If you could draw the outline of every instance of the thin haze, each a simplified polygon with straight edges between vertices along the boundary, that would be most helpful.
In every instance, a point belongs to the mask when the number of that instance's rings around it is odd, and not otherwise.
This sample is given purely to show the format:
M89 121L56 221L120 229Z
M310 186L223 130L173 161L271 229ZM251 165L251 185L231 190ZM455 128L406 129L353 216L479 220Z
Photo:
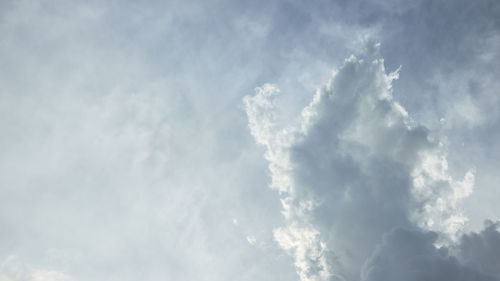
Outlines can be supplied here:
M500 1L494 0L466 0L278 1L114 1L5 0L0 3L0 281L167 280L290 280L311 281L500 280L500 210L497 166L500 161Z

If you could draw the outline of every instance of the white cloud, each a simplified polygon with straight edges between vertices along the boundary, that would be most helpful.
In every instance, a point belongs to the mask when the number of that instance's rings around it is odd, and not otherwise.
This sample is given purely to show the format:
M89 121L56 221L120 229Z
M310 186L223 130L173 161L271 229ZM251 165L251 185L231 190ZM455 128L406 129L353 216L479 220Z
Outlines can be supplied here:
M296 221L287 227L283 228L279 228L274 231L274 237L281 247L289 253L295 258L295 263L300 280L309 280L314 281L327 280L332 277L331 266L328 262L326 243L321 242L319 238L319 232L312 227L299 227Z
M13 256L9 256L4 260L0 263L0 280L3 281L74 281L71 277L64 273L56 270L40 269L34 269L29 267L21 262L17 257Z
M257 241L255 237L256 236L250 235L246 237L247 240L250 245L256 245Z

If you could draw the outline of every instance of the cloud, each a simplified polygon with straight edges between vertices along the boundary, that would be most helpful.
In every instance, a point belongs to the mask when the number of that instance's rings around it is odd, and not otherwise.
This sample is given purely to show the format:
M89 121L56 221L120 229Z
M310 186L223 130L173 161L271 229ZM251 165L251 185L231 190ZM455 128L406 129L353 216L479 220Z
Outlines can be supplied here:
M0 229L0 260L10 255L23 256L32 267L66 272L76 280L294 280L294 263L285 252L295 255L305 278L340 278L360 269L363 257L368 257L387 226L417 224L458 238L465 217L459 212L461 201L475 185L483 195L467 211L496 215L496 163L499 157L497 112L498 106L498 1L397 0L237 1L220 0L188 1L116 1L0 0ZM380 123L376 114L364 114L365 121L327 113L344 108L325 99L310 109L310 125L297 113L311 100L309 93L330 77L331 66L340 65L350 53L361 55L367 37L379 39L387 68L393 70L402 65L401 79L391 82L398 103L387 102L396 128L393 133L381 126L368 130L365 122ZM267 80L280 85L260 87L270 96L254 102L256 131L266 145L274 190L266 188L266 161L247 130L247 121L239 107L242 97ZM457 137L447 133L452 146L425 139L437 132L429 130L436 117L447 120L441 127L456 129ZM318 125L337 130L325 137L344 146L324 145ZM416 178L423 188L413 190L385 188L386 183L410 186ZM314 159L331 152L337 156L314 163ZM323 166L333 165L340 170L331 176ZM407 119L412 132L404 133L401 119ZM247 243L247 234L255 235L257 248ZM334 180L346 186L332 188L324 183ZM330 127L331 119L340 120L345 127ZM371 81L376 69L358 77ZM358 68L365 69L374 58L367 58ZM423 120L427 127L419 127L410 119ZM352 84L348 74L338 73L346 83ZM345 99L347 106L357 107L355 100ZM387 140L372 137L380 130ZM356 242L367 250L351 250ZM361 212L363 203L374 215ZM453 143L458 143L460 153L453 153ZM480 131L467 131L491 123ZM233 217L238 219L238 228L230 222ZM284 224L280 211L288 217Z
M34 269L29 267L21 262L17 257L13 256L9 256L4 260L0 264L0 280L3 281L70 281L75 280L71 278L71 277L64 273L56 270L38 269Z
M454 243L460 235L467 217L460 212L459 205L461 200L472 193L474 182L474 169L469 170L461 181L453 179L448 170L446 147L429 129L414 122L403 107L392 98L392 81L398 78L398 71L387 73L378 52L379 44L369 44L361 59L351 56L335 74L327 85L318 90L312 101L302 112L300 118L283 125L277 122L276 109L277 86L268 84L258 88L255 96L244 98L251 132L258 143L266 147L265 156L268 161L272 179L270 186L280 191L286 225L275 230L275 238L280 246L294 257L297 272L302 281L323 280L359 280L362 269L367 261L380 254L373 252L403 235L395 229L418 229L426 239L415 238L418 244L429 245L429 254L434 257L438 250L433 243L445 245ZM443 258L443 267L456 263L456 268L449 273L463 272L462 265L455 259ZM411 248L406 255L412 257ZM370 272L366 278L374 278Z
M66 272L77 280L256 280L276 280L278 276L293 277L289 260L272 242L271 226L280 220L279 206L272 204L277 196L265 187L265 179L258 177L265 165L246 130L246 121L238 107L244 89L253 84L261 69L260 52L255 48L266 34L266 21L260 21L258 10L251 11L226 1L197 1L189 4L182 1L152 2L146 5L131 2L91 1L83 3L42 0L38 1L1 1L0 28L2 35L1 53L0 126L0 224L3 231L0 235L0 259L10 255L22 256L35 268L49 268ZM251 247L244 238L251 232L262 247ZM239 228L231 227L232 216L239 218ZM241 23L243 11L248 22Z
M274 236L280 247L289 253L294 256L295 260L294 264L297 269L297 272L301 280L326 280L332 276L330 265L328 262L328 251L325 243L321 242L319 238L319 232L312 227L299 227L297 221L285 228L279 228L274 231Z
M435 243L438 236L435 232L423 232L419 230L413 230L397 228L384 236L383 241L376 249L363 268L361 275L363 281L378 281L389 280L412 281L424 280L429 281L452 280L457 280L465 281L469 280L486 281L494 281L499 279L493 276L484 273L463 265L454 257L449 255L447 248L436 248Z
M486 273L500 277L500 233L498 229L500 226L500 222L493 223L492 221L486 221L484 229L478 233L469 233L462 236L459 244L458 245L458 255L461 261L471 267Z
M256 236L250 235L246 237L247 241L250 245L255 245L257 241L255 237Z

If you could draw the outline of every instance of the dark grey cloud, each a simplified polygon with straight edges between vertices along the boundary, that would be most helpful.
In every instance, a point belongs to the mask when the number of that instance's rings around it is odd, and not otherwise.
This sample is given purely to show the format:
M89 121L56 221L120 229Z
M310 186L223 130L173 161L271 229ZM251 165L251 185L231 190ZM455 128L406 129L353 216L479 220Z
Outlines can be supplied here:
M498 222L494 223L491 221L486 221L484 229L478 233L474 233L474 232L463 235L458 246L459 254L461 261L471 267L483 272L500 277L500 270L498 265L500 264L500 233L498 230L499 224Z
M413 280L411 281L424 280L434 281L443 280L487 280L489 281L500 280L494 276L489 275L466 266L462 265L457 258L449 255L447 249L444 247L437 249L434 244L437 238L437 234L432 232L422 232L419 230L413 230L398 228L385 235L381 244L379 245L365 265L362 272L362 280L370 281L387 280Z

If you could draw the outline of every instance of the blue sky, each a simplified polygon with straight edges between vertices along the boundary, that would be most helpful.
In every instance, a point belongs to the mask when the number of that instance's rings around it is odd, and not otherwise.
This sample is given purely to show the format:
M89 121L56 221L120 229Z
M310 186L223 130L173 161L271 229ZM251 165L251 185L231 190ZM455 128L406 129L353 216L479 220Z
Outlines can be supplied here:
M495 0L342 1L148 1L1 1L0 5L0 228L0 281L91 280L337 280L356 281L403 280L499 280L500 236L495 223L500 217L497 163L500 159L500 83L500 3Z

